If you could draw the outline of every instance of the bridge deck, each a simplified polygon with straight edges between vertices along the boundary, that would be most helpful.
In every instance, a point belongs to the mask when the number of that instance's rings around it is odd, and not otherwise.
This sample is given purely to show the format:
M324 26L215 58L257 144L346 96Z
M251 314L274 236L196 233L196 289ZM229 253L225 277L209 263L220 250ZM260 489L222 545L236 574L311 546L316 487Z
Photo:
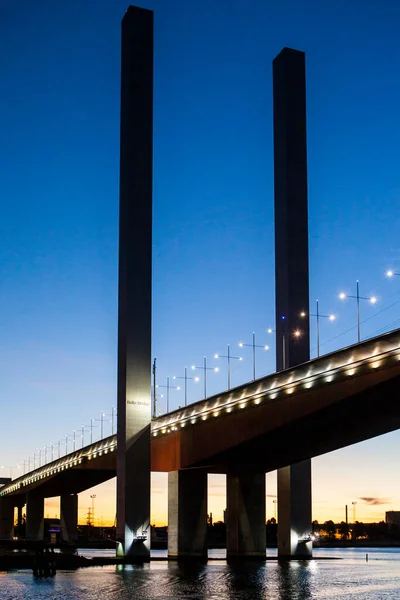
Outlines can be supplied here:
M152 422L152 470L165 471L194 466L214 466L219 463L214 457L250 439L277 429L310 413L386 381L400 376L400 329L280 372L272 374L159 417ZM114 435L87 446L49 463L14 480L0 489L0 496L19 495L43 485L53 492L60 489L60 481L69 473L68 480L80 491L115 476L117 439ZM89 470L92 476L85 476Z

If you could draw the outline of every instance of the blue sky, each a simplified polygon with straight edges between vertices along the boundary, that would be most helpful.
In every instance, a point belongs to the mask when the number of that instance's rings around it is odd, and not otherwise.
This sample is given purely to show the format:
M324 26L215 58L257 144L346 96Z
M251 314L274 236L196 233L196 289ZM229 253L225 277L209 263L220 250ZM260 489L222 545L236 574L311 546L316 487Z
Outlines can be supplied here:
M398 140L400 129L400 103L398 27L400 6L388 0L380 2L311 1L270 3L263 0L143 0L141 6L155 10L154 199L154 309L153 356L157 356L160 385L168 376L183 375L184 365L200 364L205 354L212 366L214 352L224 353L229 342L233 353L239 353L238 341L250 342L254 330L259 344L271 342L265 330L274 324L273 156L272 121L272 59L286 45L306 51L309 184L311 309L318 296L321 312L337 314L335 323L322 323L321 350L327 352L357 341L355 302L340 303L338 293L343 290L353 293L358 278L362 295L378 295L377 306L362 305L363 338L391 328L399 321L400 281L384 279L386 268L400 269ZM0 405L5 423L0 442L0 462L11 466L106 411L116 404L117 284L120 44L120 23L127 5L119 0L73 0L67 3L0 0L0 130L2 134L0 148ZM242 362L233 365L233 385L252 378L251 352L244 348ZM270 353L258 352L258 376L274 370L273 343ZM219 374L209 374L207 385L210 394L226 387L225 364ZM364 452L373 454L376 443L384 461L384 442L371 441ZM189 399L201 398L202 385L190 385ZM171 406L183 403L183 392L171 392ZM312 347L315 355L315 330L312 322ZM383 496L391 496L389 478Z

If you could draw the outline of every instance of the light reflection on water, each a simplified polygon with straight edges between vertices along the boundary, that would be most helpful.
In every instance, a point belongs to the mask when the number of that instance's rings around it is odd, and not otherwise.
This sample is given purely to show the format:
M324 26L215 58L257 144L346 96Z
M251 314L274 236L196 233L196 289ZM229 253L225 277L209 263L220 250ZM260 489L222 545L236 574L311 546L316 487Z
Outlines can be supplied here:
M279 563L274 561L258 564L251 563L232 566L226 564L225 560L210 560L207 565L195 564L183 565L162 560L142 566L96 567L70 572L58 572L54 579L35 580L29 570L10 573L0 573L0 600L111 600L148 600L152 599L177 600L314 600L336 598L350 600L398 600L400 596L400 549L316 549L314 553L315 559L310 561L296 561ZM210 557L221 557L224 551L210 551ZM323 556L342 560L321 560ZM369 555L369 561L364 560L367 551ZM163 551L155 552L160 558Z

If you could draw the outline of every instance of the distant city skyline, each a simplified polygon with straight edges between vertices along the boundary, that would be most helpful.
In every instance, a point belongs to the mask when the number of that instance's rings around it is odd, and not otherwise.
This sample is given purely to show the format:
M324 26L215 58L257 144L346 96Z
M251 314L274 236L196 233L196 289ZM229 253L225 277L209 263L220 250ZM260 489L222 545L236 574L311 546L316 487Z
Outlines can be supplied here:
M221 371L206 378L210 395L227 388L226 364L212 357L226 351L227 343L244 358L232 365L232 387L252 378L251 350L237 346L256 334L257 343L271 348L257 353L257 377L275 369L273 337L267 331L274 326L272 99L272 60L285 45L306 51L307 74L310 258L310 306L298 309L313 312L318 297L322 314L335 314L335 322L321 322L321 354L357 342L356 303L340 301L339 293L354 295L358 278L361 296L377 297L377 305L361 304L362 335L363 339L399 326L400 278L386 278L387 270L400 271L400 251L398 247L400 185L397 160L396 131L400 130L400 86L395 76L400 56L396 35L400 8L386 0L379 6L332 4L283 2L276 6L242 0L190 0L143 0L140 5L155 10L154 245L153 357L157 357L159 384L208 358ZM116 373L120 26L127 4L105 0L57 5L46 0L36 3L0 1L0 50L3 57L0 108L2 181L0 185L0 405L6 425L0 443L0 476L45 445L54 444L116 405ZM396 480L400 434L396 432L313 460L313 518L322 521L344 512L344 505L356 501L361 520L377 520L378 512L400 509L400 486ZM153 514L156 522L166 522L165 477L157 473L153 477ZM114 521L113 481L96 492L96 512ZM221 478L211 481L209 513L222 514L224 500ZM277 493L274 473L267 476L267 515L273 512L272 496ZM189 402L202 398L202 380L188 385ZM183 386L171 395L171 408L184 404ZM80 496L80 515L89 505L90 490ZM316 355L315 319L311 322L311 352ZM383 504L369 505L360 498L374 498ZM165 393L159 404L165 412Z

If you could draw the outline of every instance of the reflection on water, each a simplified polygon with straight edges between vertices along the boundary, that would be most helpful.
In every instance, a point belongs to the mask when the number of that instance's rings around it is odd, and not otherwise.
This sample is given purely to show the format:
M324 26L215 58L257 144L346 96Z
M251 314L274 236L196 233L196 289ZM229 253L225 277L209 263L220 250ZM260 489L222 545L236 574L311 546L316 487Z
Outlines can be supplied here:
M197 600L311 600L338 598L349 600L398 600L400 596L400 550L376 549L350 549L342 550L316 549L314 560L285 562L269 561L265 563L244 563L229 566L224 560L210 560L207 565L195 564L184 564L162 560L142 566L99 567L79 570L75 572L59 572L54 579L35 580L30 572L0 573L0 600L52 600L56 599L69 600L149 600L153 599L174 600L186 599ZM327 556L341 560L321 560ZM369 552L369 562L365 561L365 552ZM216 551L210 555L221 556L221 551Z

